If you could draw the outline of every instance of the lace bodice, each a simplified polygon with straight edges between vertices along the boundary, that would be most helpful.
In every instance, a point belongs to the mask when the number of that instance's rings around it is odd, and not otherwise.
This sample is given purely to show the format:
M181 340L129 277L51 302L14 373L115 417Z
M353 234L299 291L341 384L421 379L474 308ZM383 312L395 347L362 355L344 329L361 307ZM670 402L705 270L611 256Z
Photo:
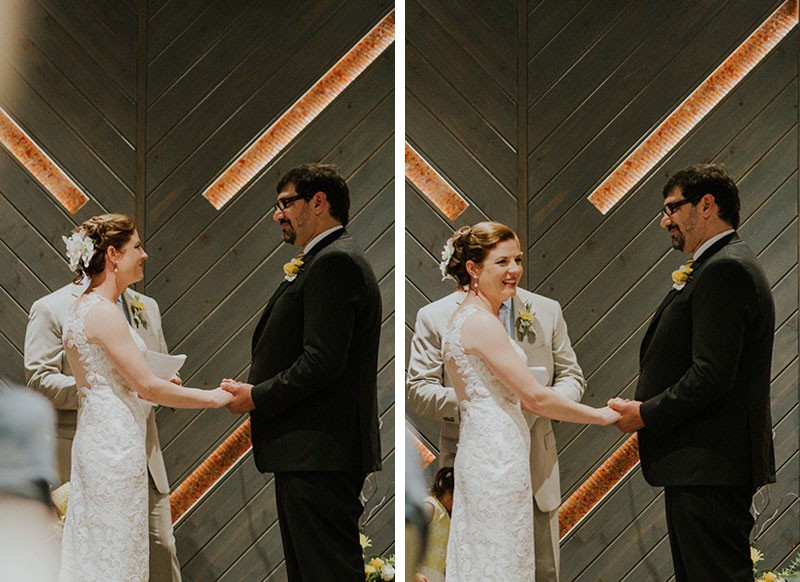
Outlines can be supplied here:
M477 355L465 353L461 337L463 325L468 318L481 310L477 305L467 304L458 309L452 318L450 326L443 337L444 358L454 363L458 372L457 376L463 383L464 393L459 395L460 400L476 401L491 398L502 404L519 405L519 397L499 381L482 358ZM513 347L522 360L527 361L527 356L520 346L512 339L510 339Z
M117 392L120 397L126 398L130 397L138 399L138 395L132 390L125 380L116 370L111 363L107 353L100 345L88 342L85 332L85 319L91 308L103 301L109 301L99 295L91 294L80 299L67 319L63 334L64 342L68 352L72 350L77 351L79 365L71 366L80 387L81 396L86 396L86 389L109 389ZM145 342L129 324L128 329L139 350L144 353L147 349Z

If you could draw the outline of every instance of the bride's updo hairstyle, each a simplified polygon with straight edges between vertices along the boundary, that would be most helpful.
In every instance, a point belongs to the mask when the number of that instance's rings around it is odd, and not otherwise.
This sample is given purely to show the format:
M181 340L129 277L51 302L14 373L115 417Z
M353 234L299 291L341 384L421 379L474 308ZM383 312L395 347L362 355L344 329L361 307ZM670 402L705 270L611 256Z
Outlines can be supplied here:
M495 246L504 241L517 238L515 232L505 225L500 223L487 221L478 223L472 226L465 226L456 231L445 247L445 252L452 243L452 253L447 264L443 266L443 275L452 277L456 281L459 288L468 288L471 280L466 265L470 260L477 264L481 264L489 253Z
M76 268L76 276L74 282L79 283L84 275L89 277L103 272L105 268L106 252L109 247L113 247L120 251L131 239L135 230L135 223L130 217L120 214L103 214L89 218L72 232L78 233L82 231L92 241L94 249L87 266L81 261Z

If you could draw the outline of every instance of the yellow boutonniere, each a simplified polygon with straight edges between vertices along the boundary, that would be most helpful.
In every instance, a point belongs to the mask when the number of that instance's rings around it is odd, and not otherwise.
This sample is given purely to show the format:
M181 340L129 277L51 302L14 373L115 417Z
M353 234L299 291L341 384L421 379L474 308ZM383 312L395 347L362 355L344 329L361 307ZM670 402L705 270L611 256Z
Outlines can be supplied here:
M690 278L693 272L692 265L693 261L689 260L686 264L682 265L676 270L672 272L673 289L680 291L686 284Z
M524 303L524 310L519 313L516 319L515 326L518 341L522 341L527 338L531 341L535 340L535 334L534 325L536 321L535 316L530 303Z
M133 301L130 304L133 322L136 328L142 327L147 330L148 324L145 314L146 306L141 300L140 296L136 294Z
M283 265L283 270L285 274L285 280L291 282L296 278L304 264L303 260L299 257L294 257L291 261Z

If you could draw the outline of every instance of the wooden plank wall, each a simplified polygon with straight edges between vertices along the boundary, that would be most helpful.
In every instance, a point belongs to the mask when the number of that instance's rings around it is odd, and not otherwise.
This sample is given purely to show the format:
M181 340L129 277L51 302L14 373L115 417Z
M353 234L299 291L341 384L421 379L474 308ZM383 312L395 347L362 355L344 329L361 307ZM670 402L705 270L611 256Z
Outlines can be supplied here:
M128 4L120 4L117 11L106 11L100 2L81 2L77 11L56 0L7 0L0 9L2 53L0 57L0 105L90 195L91 199L74 217L37 183L6 150L0 146L0 258L4 266L0 282L0 375L17 383L24 382L22 355L27 313L33 301L70 281L71 276L64 258L62 236L82 221L98 213L114 211L133 214L135 207L135 67L136 11Z
M279 177L293 166L313 160L339 164L352 192L350 232L366 251L379 279L384 308L379 381L384 470L368 480L364 530L374 541L374 553L394 554L394 395L393 386L394 322L393 168L394 48L388 49L243 191L218 212L200 194L254 138L266 129L392 9L392 2L365 0L308 3L248 1L236 4L212 0L201 5L187 0L144 1L109 4L100 0L81 0L81 11L54 0L18 0L12 10L27 13L27 24L17 32L14 57L2 61L1 103L87 191L93 200L75 216L68 215L4 150L0 150L0 214L1 252L9 265L0 283L0 375L22 381L22 345L27 311L34 300L68 281L60 236L76 223L105 210L139 214L149 259L143 289L159 301L169 349L189 356L182 375L189 386L216 386L222 377L246 377L250 338L264 305L282 278L282 266L296 251L283 243L270 211ZM175 529L185 579L193 580L285 580L271 476L258 474L249 453ZM222 411L160 410L158 414L161 442L173 487L182 481L245 419ZM137 56L145 59L144 72L137 83ZM144 9L144 34L136 25ZM145 149L137 164L137 145Z
M798 331L798 175L798 30L794 30L712 113L605 217L585 199L643 137L663 119L781 4L775 1L747 2L550 1L469 3L457 13L432 0L408 2L407 139L470 199L470 209L453 224L407 182L406 198L406 342L411 337L416 309L450 291L436 270L441 245L452 228L490 216L528 234L528 287L561 302L578 358L590 383L583 401L597 406L616 394L631 397L635 386L639 345L647 322L668 289L669 274L684 258L671 250L658 222L662 184L673 171L700 160L725 162L742 189L742 235L757 251L773 285L777 314L772 395L779 483L764 489L756 503L761 513L754 534L768 566L785 566L798 551ZM562 572L564 580L669 580L671 569L660 491L646 485L638 468L562 542ZM624 439L615 430L588 428L562 423L556 427L564 499L574 491ZM408 417L425 442L435 447L439 427L409 411ZM518 221L515 207L520 177L525 185L527 213ZM519 102L524 102L526 115L513 116ZM517 72L516 59L524 57L528 67Z

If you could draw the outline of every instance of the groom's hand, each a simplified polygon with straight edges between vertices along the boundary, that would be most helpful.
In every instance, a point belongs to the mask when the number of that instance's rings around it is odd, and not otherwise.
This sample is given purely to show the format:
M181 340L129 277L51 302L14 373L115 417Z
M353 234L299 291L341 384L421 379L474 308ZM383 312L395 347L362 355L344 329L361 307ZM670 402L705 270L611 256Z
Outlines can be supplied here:
M640 413L641 402L637 401L618 398L611 398L607 404L611 409L619 413L621 417L615 425L621 432L631 433L645 426Z
M233 397L227 407L229 411L236 414L240 414L251 411L255 408L251 393L253 385L229 379L224 379L221 383L221 387L228 392L232 394Z

